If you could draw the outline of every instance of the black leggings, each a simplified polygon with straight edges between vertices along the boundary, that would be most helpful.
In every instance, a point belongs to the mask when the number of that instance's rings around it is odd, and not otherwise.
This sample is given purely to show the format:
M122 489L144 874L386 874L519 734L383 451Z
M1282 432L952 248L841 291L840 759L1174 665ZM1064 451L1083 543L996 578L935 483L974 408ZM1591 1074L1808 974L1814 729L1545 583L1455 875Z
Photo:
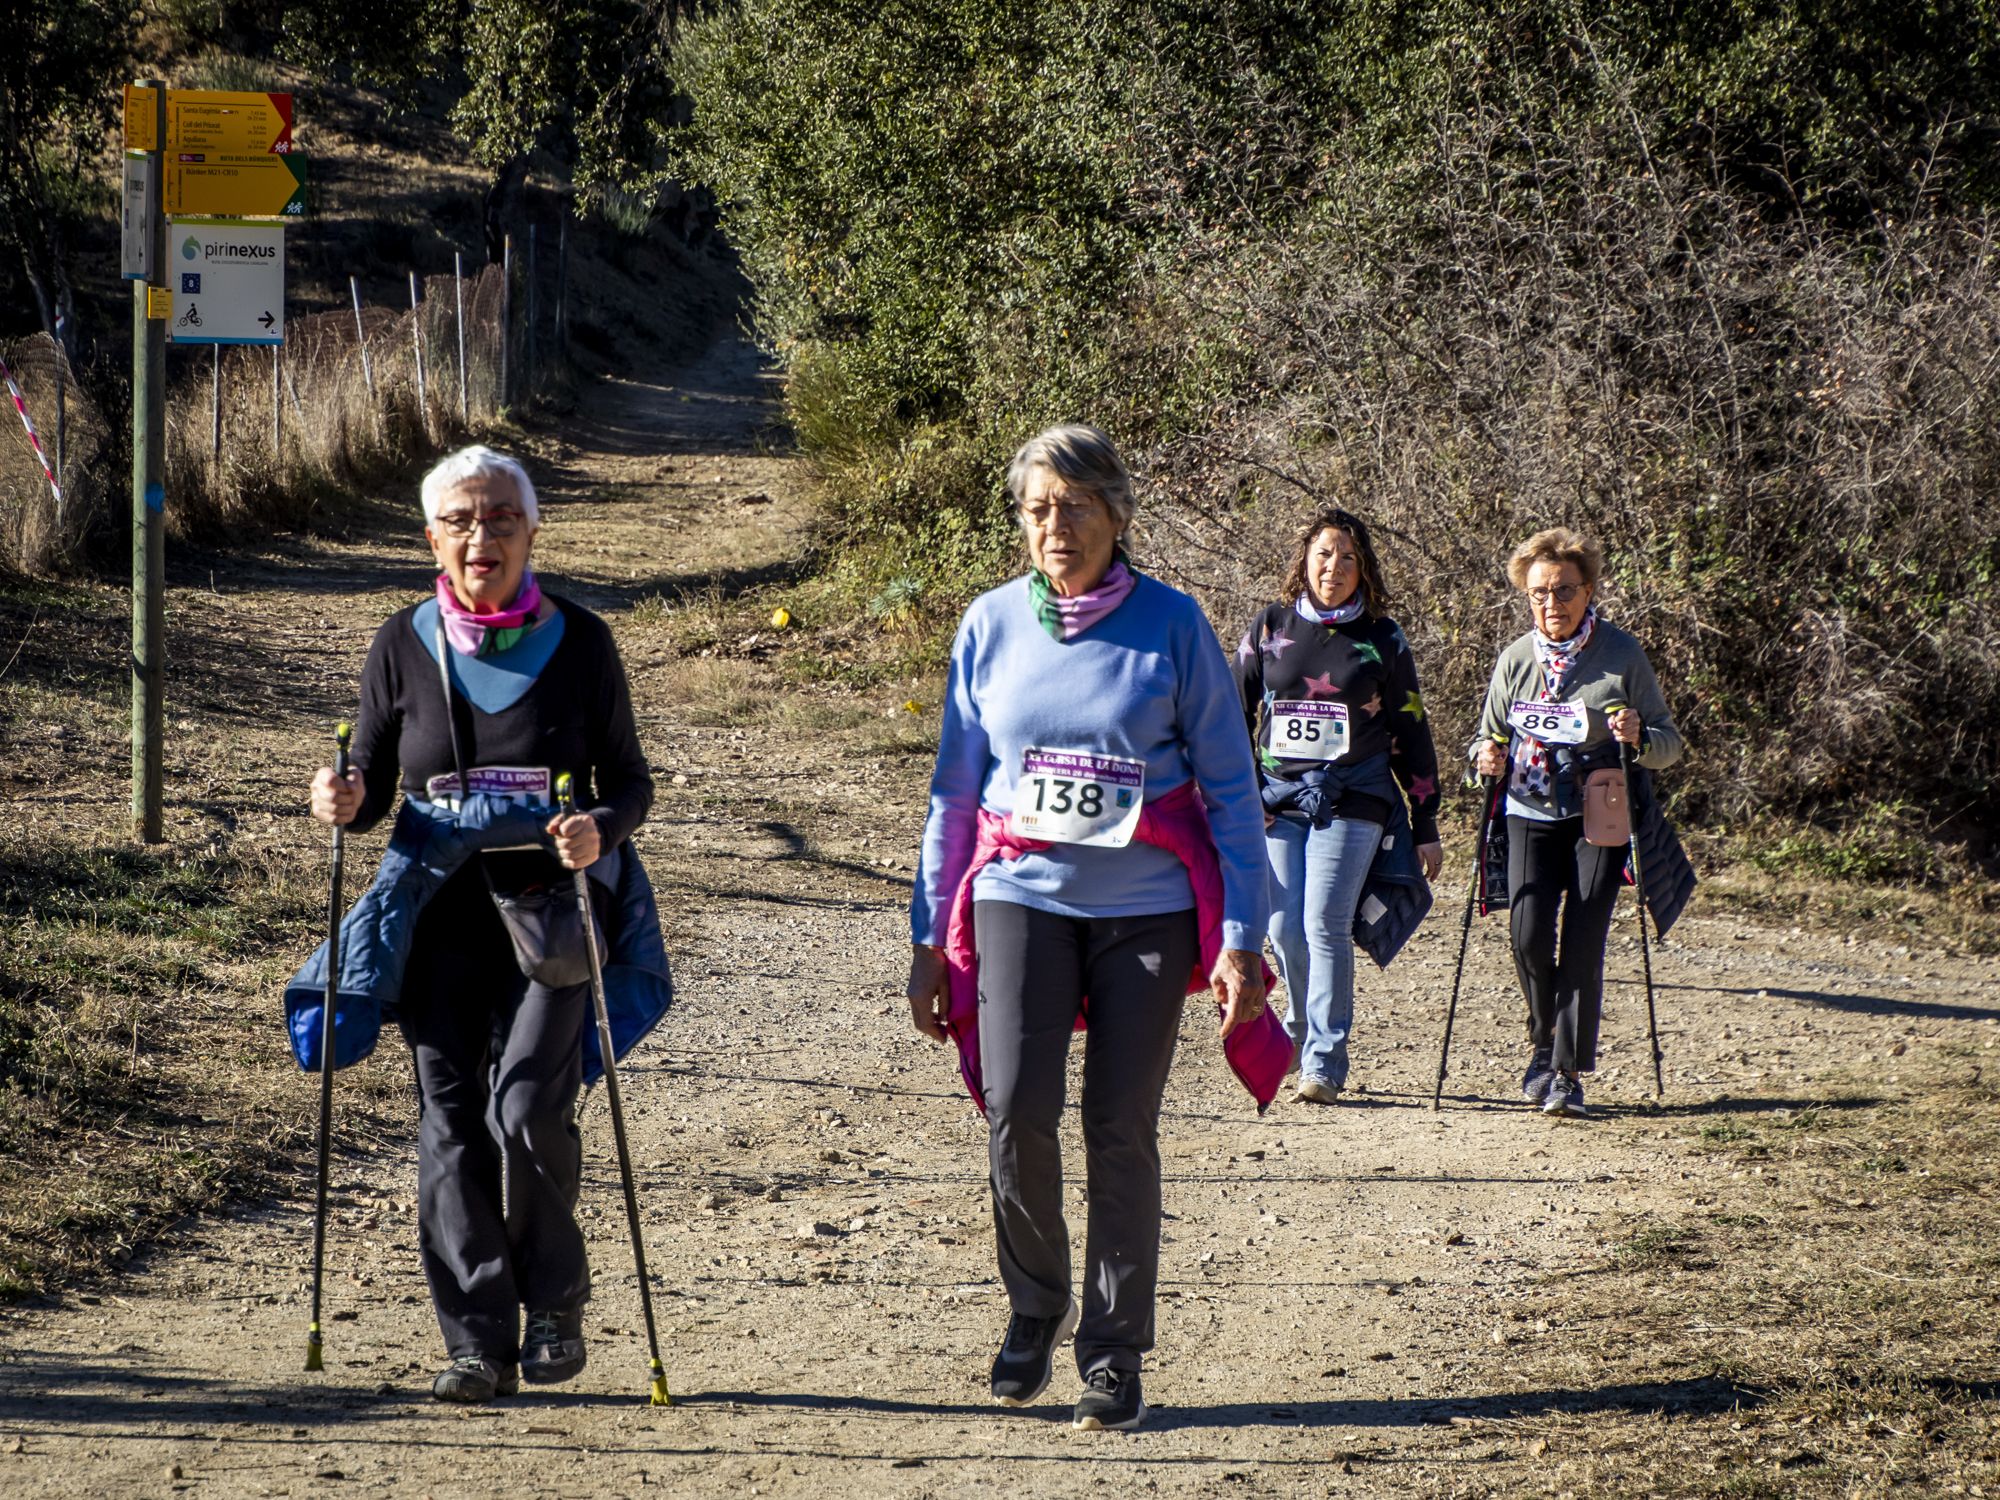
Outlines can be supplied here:
M1518 977L1528 1007L1531 1042L1538 1053L1551 1053L1554 1067L1571 1073L1594 1069L1602 1005L1604 951L1627 853L1623 847L1597 847L1584 841L1581 817L1549 822L1508 815L1508 873L1512 940Z

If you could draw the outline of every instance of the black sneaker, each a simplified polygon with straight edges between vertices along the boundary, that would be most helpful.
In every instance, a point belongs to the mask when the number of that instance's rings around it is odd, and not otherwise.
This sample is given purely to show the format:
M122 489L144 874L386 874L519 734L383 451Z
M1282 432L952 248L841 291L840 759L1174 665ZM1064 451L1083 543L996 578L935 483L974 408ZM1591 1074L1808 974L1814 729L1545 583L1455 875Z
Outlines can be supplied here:
M1100 1368L1089 1373L1085 1389L1075 1408L1074 1427L1083 1430L1133 1430L1144 1421L1148 1411L1142 1399L1139 1373Z
M532 1311L528 1313L521 1362L521 1378L534 1384L551 1384L569 1380L581 1372L586 1365L586 1349L582 1331L582 1312L580 1308L568 1311Z
M492 1400L496 1396L513 1396L519 1391L518 1368L511 1363L504 1365L479 1356L460 1356L434 1378L433 1397L444 1402L479 1404Z
M1585 1104L1583 1087L1579 1079L1559 1072L1552 1081L1542 1106L1542 1112L1547 1115L1574 1118L1588 1118L1589 1112Z
M1051 1380L1053 1355L1057 1347L1074 1332L1080 1315L1076 1301L1070 1297L1062 1314L1047 1318L1035 1318L1016 1313L1011 1318L1003 1344L992 1365L991 1391L998 1404L1013 1407L1026 1405L1041 1395Z
M1552 1054L1547 1051L1536 1051L1522 1079L1522 1096L1529 1104L1539 1106L1545 1103L1551 1085L1557 1074L1552 1061Z

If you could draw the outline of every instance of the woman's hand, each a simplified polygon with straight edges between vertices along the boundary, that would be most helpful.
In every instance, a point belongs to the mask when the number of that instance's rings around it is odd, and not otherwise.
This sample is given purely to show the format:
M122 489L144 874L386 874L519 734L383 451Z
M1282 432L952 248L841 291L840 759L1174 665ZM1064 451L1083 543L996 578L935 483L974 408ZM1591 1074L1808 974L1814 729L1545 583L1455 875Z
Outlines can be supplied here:
M1226 1039L1237 1027L1255 1020L1265 1009L1265 988L1262 975L1262 957L1260 953L1246 950L1223 950L1211 972L1211 988L1223 1010L1219 1035Z
M596 819L589 813L556 814L545 827L545 832L554 839L556 856L563 867L572 871L585 869L599 858L601 853L601 835Z
M343 780L331 767L323 767L315 775L309 789L309 805L312 817L334 826L344 826L354 821L360 809L364 793L361 773L351 769Z
M1630 747L1637 748L1640 742L1643 723L1636 711L1628 707L1619 710L1609 716L1609 724L1614 737Z
M1488 741L1481 745L1474 759L1475 772L1481 777L1497 778L1505 772L1507 763L1507 747L1498 742Z
M1419 845L1416 852L1426 881L1435 881L1441 871L1442 859L1442 842L1433 842Z
M914 943L907 992L915 1029L938 1042L948 1041L949 1035L944 1023L948 1012L948 972L942 948Z

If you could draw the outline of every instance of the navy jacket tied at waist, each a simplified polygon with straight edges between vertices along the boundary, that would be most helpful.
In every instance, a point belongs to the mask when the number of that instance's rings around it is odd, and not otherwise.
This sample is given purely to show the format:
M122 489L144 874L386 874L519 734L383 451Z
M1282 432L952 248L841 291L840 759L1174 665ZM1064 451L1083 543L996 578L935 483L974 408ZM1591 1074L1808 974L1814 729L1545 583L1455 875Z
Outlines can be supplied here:
M1627 797L1643 867L1646 907L1658 935L1664 939L1682 913L1697 884L1696 873L1672 825L1667 820L1655 794L1652 774L1633 760L1627 772ZM1483 860L1480 913L1507 909L1510 903L1508 876L1509 837L1502 786L1493 793L1502 803L1493 817ZM1616 744L1575 758L1573 765L1579 787L1591 770L1618 765ZM1624 881L1634 883L1629 852L1624 867Z
M446 881L480 851L548 845L543 829L555 809L535 809L483 794L473 794L457 813L407 796L398 811L390 842L372 884L348 911L341 924L341 962L334 1021L334 1064L341 1069L366 1058L374 1049L383 1019L394 1015L421 912ZM608 931L603 976L614 1051L621 1058L659 1022L672 1000L672 981L652 888L635 850L621 842L587 869ZM302 1070L319 1069L328 946L323 942L285 988L283 1004L292 1051ZM582 1038L585 1083L593 1083L604 1073L594 1023L588 1010Z
M1308 771L1297 777L1266 777L1262 784L1262 800L1267 813L1319 829L1330 826L1342 797L1351 790L1387 803L1390 813L1364 882L1354 921L1353 940L1380 967L1387 968L1430 910L1433 899L1428 880L1424 879L1403 794L1391 774L1389 753L1385 752L1350 765L1332 765Z

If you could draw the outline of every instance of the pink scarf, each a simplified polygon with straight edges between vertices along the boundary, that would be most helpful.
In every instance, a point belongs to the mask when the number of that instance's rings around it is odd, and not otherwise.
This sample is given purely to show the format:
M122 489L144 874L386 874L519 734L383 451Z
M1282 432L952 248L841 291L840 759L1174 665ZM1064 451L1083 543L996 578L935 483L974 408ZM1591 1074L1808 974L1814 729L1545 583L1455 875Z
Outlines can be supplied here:
M533 572L526 572L513 603L508 608L488 613L473 612L460 603L446 573L437 576L436 597L450 645L456 651L471 658L496 653L516 644L536 618L543 599Z
M1097 586L1088 592L1073 596L1060 595L1046 575L1038 569L1030 571L1030 600L1038 620L1053 638L1062 643L1073 639L1116 609L1136 586L1137 578L1120 552Z

